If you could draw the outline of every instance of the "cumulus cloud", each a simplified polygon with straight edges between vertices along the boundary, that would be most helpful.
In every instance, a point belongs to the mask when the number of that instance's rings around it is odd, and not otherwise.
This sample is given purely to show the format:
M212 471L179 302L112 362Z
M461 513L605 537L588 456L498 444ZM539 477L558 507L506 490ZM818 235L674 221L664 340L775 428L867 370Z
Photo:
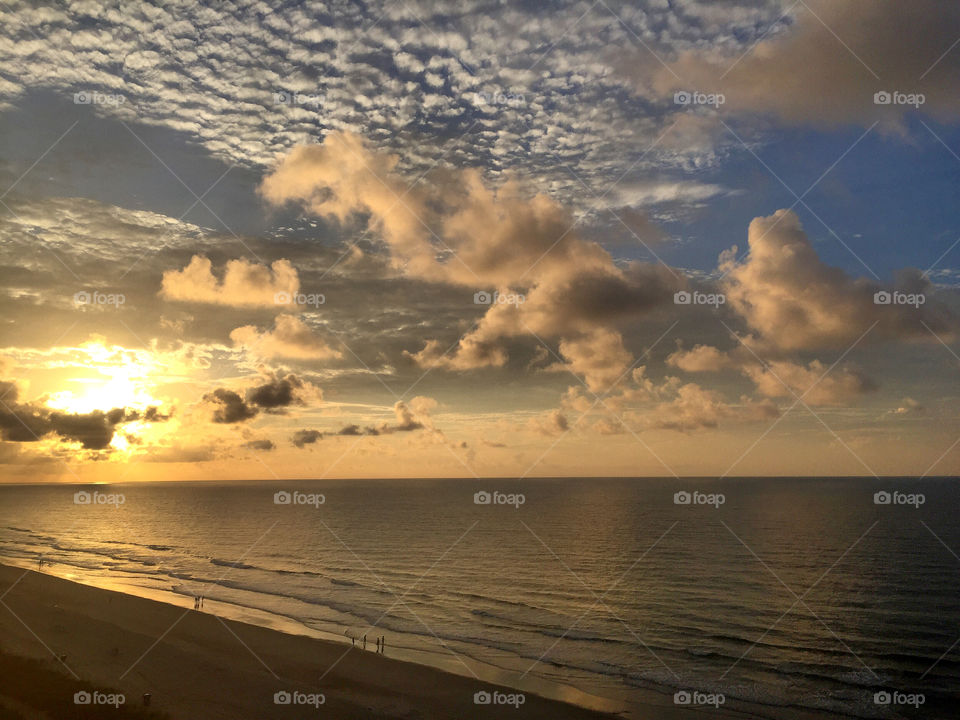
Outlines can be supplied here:
M356 424L349 424L341 428L336 434L344 436L359 436L364 435L377 436L424 430L440 439L444 434L435 426L429 413L438 406L436 399L422 396L418 396L411 399L408 404L402 401L397 401L392 408L395 418L395 423L384 422L377 425L362 427Z
M690 350L679 349L665 359L668 364L688 372L713 372L736 366L734 360L727 354L712 346L704 345L696 345Z
M745 365L743 372L754 381L759 392L766 397L800 397L807 405L834 406L848 405L864 394L878 389L876 383L854 368L847 366L834 369L827 375L828 368L816 359L805 366L794 362L775 360L765 365L755 364Z
M632 361L632 356L623 346L622 336L616 332L604 329L600 329L572 338L565 338L560 341L560 354L568 362L551 366L551 370L567 370L583 378L590 390L595 393L601 393L609 390L627 371Z
M486 187L477 171L445 171L434 192L410 188L396 171L398 157L373 151L363 139L350 133L332 133L319 145L295 148L264 180L259 191L271 204L300 203L313 213L342 220L365 213L388 246L393 264L407 276L479 290L490 289L518 301L492 303L473 331L464 336L448 355L439 341L431 338L418 352L406 353L422 366L459 370L504 365L508 359L504 339L536 333L546 338L564 338L573 354L583 347L584 338L601 328L609 349L619 344L613 322L641 314L668 300L679 281L670 269L637 262L620 268L600 245L578 236L571 213L548 196L525 194L518 183L508 182L495 190ZM593 359L591 381L603 382L598 359Z
M303 429L295 432L291 439L292 443L297 447L301 449L310 444L314 444L323 438L323 432L313 429Z
M548 436L553 436L560 435L566 432L570 429L569 421L565 413L559 409L554 409L532 418L528 422L528 427L537 433Z
M956 78L960 68L960 55L948 51L956 41L956 30L960 25L960 4L936 0L917 0L907 3L887 3L870 0L811 0L794 6L792 22L779 26L744 56L745 49L736 45L727 53L697 49L680 53L675 61L654 71L653 87L666 95L678 89L722 92L726 97L725 111L769 113L786 122L830 126L854 123L869 125L880 118L890 127L903 127L903 115L910 105L874 105L874 93L881 91L925 94L926 100L920 110L945 122L955 122L960 110L960 96L956 91Z
M903 271L900 284L906 292L924 294L927 301L919 307L901 304L876 304L874 296L881 286L861 278L852 278L840 269L823 264L809 241L796 214L788 210L779 210L773 216L754 218L749 227L748 238L750 254L739 266L735 261L736 248L721 257L720 269L727 274L722 286L729 307L742 316L750 328L757 333L762 347L787 351L833 348L845 349L876 323L873 338L908 338L928 335L923 323L935 331L952 331L956 325L956 318L932 300L932 285L917 272Z
M259 413L257 409L248 405L238 393L225 388L218 388L211 393L204 396L204 400L215 406L212 418L213 422L223 424L231 424L241 422L255 417Z
M819 406L837 406L849 404L857 400L864 394L876 390L878 385L856 368L848 364L839 367L829 368L816 358L805 365L788 359L774 359L768 362L761 362L757 356L739 346L728 353L711 346L698 345L688 351L680 349L666 358L668 364L690 373L716 372L728 368L736 370L752 381L760 395L769 398L784 397L788 398L799 397L808 405Z
M275 320L274 329L261 331L257 327L250 325L237 328L229 334L235 346L242 347L255 356L267 359L278 357L290 359L319 360L343 357L342 353L330 347L326 341L320 337L301 319L293 315L281 314Z
M247 389L242 397L237 391L226 388L219 388L203 396L203 400L213 406L212 422L223 424L232 424L242 422L256 417L261 410L271 414L283 414L288 407L296 405L305 406L309 400L318 402L323 398L321 389L292 373L284 375L264 370L263 375L265 382Z
M289 302L289 298L299 292L299 274L286 259L274 261L270 268L241 258L228 261L221 277L214 275L211 261L204 256L195 255L183 270L170 270L163 273L161 296L169 300L246 307L279 307Z

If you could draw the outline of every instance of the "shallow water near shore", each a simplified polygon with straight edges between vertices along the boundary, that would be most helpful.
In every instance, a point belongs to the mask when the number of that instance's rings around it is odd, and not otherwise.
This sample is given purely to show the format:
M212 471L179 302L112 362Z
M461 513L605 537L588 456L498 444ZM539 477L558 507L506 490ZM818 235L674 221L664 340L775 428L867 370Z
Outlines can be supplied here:
M623 479L359 481L129 484L120 486L0 486L0 560L35 569L42 554L46 573L192 607L193 595L205 595L205 610L255 624L346 642L348 635L386 638L386 654L604 709L621 709L635 717L654 691L671 705L673 693L687 690L755 703L760 713L775 717L787 706L862 718L888 717L892 707L876 703L876 693L924 694L923 708L895 707L900 714L944 718L960 693L960 653L953 647L960 623L960 520L957 516L960 489L953 479L747 479L724 480ZM522 504L475 503L479 491L523 496ZM287 504L274 502L277 492L302 493ZM74 503L77 491L91 492L89 505ZM887 505L875 492L901 493Z

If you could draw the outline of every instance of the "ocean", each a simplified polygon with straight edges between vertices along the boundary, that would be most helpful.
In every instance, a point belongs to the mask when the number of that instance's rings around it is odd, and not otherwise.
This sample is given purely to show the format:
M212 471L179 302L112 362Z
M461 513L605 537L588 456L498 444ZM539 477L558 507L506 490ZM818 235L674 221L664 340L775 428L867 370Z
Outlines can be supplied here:
M960 696L960 489L956 478L853 478L623 479L572 478L513 480L372 480L0 486L0 562L43 570L61 577L192 607L193 596L204 594L206 612L350 644L350 636L386 637L386 654L640 718L642 698L661 697L663 704L749 701L755 715L773 717L786 707L825 711L844 718L956 717Z

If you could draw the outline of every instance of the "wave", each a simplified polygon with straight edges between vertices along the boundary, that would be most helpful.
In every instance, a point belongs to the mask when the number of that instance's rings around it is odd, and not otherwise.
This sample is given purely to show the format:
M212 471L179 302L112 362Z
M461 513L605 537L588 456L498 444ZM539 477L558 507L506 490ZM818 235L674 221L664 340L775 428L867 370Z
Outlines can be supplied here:
M255 569L255 566L238 561L228 561L215 558L211 558L209 561L210 563L218 566L234 568L235 569Z

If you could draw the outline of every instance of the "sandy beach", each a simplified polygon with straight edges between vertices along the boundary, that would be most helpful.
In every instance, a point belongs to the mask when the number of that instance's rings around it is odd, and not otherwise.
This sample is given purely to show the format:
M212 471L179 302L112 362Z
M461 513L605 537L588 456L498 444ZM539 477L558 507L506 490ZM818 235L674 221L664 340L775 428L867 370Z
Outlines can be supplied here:
M11 655L37 659L66 679L80 678L107 693L122 692L129 706L143 706L143 693L151 693L151 708L177 719L329 717L346 718L415 718L500 717L508 711L522 717L597 718L609 716L527 694L521 707L474 704L474 693L482 691L512 695L516 691L326 641L287 634L133 596L95 588L20 568L0 566L2 652L9 663ZM276 704L275 693L287 692L304 703L322 694L323 704ZM18 706L9 697L5 706Z
M522 705L503 704L518 691L327 641L223 619L212 614L84 585L30 570L0 565L0 662L18 671L19 679L6 672L0 682L0 718L58 717L38 709L31 696L71 709L70 717L167 717L179 720L333 717L340 718L503 718L599 719L616 716L525 693ZM691 709L674 706L669 698L651 694L650 717L671 720L682 718L734 718L751 716L749 710L728 706L717 710ZM106 696L122 692L126 703L118 709L74 705L72 695L80 688ZM476 705L473 694L484 691L500 698L501 704ZM275 703L276 693L290 693L291 704ZM808 718L812 715L784 711L783 718ZM143 693L150 693L150 709L144 708Z

